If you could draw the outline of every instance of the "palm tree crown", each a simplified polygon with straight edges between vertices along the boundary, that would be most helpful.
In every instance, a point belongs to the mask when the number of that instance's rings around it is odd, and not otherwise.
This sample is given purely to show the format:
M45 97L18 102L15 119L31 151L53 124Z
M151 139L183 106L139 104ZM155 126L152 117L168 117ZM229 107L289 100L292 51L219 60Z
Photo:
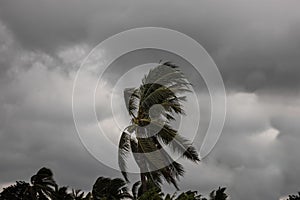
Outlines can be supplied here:
M162 177L177 188L176 179L183 175L184 171L183 166L171 158L162 145L169 146L171 150L194 162L198 162L199 158L196 150L188 140L178 134L178 131L171 127L171 122L175 120L176 114L181 115L185 114L183 109L182 102L186 100L186 96L180 96L180 94L190 91L190 84L177 66L169 62L165 62L150 70L148 74L142 79L142 84L137 88L129 88L124 90L124 98L131 120L131 125L126 128L121 135L119 143L119 166L125 179L128 181L126 170L126 158L131 151L140 169L142 187L142 191L145 192L149 183L159 186L162 182Z
M93 187L92 193L94 200L117 200L127 198L131 198L131 196L128 192L128 188L126 186L126 182L122 179L118 178L112 179L104 177L99 177L96 181Z

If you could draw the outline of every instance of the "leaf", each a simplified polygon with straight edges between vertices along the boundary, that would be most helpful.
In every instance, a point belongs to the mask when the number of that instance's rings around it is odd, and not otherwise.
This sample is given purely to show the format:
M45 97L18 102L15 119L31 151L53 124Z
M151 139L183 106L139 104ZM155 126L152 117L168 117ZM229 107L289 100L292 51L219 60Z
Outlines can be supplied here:
M118 152L119 150L118 157L118 161L119 167L121 170L122 174L127 182L129 182L128 177L126 171L126 158L127 156L130 152L130 135L124 131L121 136L120 140L119 141L119 147Z
M138 102L140 97L139 96L139 90L134 88L126 88L124 91L124 98L126 107L128 111L131 116L135 117L135 116L134 112L137 111L138 107Z
M132 192L134 199L137 199L138 195L138 190L141 184L141 181L138 181L134 183L132 187Z

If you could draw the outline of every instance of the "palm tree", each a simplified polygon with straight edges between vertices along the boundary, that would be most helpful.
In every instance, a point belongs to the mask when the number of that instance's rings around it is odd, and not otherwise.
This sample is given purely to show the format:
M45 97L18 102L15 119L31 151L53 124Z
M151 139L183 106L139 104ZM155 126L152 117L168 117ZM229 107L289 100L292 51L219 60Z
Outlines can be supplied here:
M298 192L298 195L289 195L289 196L287 200L300 200L300 192Z
M225 192L226 188L225 187L223 188L219 187L218 190L215 191L215 190L210 193L210 200L226 200L228 196Z
M126 198L132 198L132 197L128 192L128 190L126 186L126 182L123 180L118 178L112 179L103 177L99 177L96 181L94 185L93 184L92 195L94 200L120 200Z
M58 190L57 185L53 178L53 174L51 170L47 168L43 167L37 173L31 177L31 182L32 186L31 189L32 191L30 192L36 194L38 200L50 199L47 197L52 197L55 191Z
M36 174L31 177L31 186L30 184L23 181L17 181L16 184L9 187L4 190L3 191L0 195L0 199L6 200L10 199L35 200L48 200L49 198L53 198L56 190L57 190L57 185L54 180L53 178L53 174L50 169L46 168L41 168Z
M3 200L30 200L32 199L32 195L30 192L30 184L23 181L17 181L16 184L15 184L3 189L3 190L0 194L0 199Z
M169 62L165 62L150 70L148 74L142 79L142 84L137 88L133 88L125 89L124 94L125 101L131 120L131 124L123 130L119 143L119 157L118 155L119 166L126 181L129 181L127 176L126 167L126 158L131 151L135 160L140 169L141 188L143 193L148 189L147 182L151 182L158 186L162 183L162 177L170 184L173 184L178 190L177 183L178 178L184 174L183 166L174 160L170 156L162 146L166 145L175 152L192 161L196 162L200 161L196 150L188 140L178 134L178 131L171 127L171 122L175 120L176 114L180 115L184 115L182 101L186 100L186 96L178 96L182 93L190 91L190 84L177 66Z

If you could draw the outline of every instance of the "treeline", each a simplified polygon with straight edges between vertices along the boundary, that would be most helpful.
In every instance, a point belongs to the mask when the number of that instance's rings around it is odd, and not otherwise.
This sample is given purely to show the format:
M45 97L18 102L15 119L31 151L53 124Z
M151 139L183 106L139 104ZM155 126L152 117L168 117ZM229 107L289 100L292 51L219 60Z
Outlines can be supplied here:
M141 185L140 181L133 184L131 191L127 187L126 183L123 179L117 178L112 179L104 177L99 177L93 186L91 192L84 192L80 190L71 189L65 186L59 187L55 181L51 170L47 168L41 168L36 174L31 177L30 183L23 181L17 181L15 184L3 189L3 190L0 194L0 200L124 200L128 199L139 200L227 200L228 196L225 192L227 188L219 188L210 193L209 197L204 197L196 191L191 191L183 192L177 195L176 194L164 194L160 188L149 183L148 187L150 189L142 193ZM300 193L297 195L290 195L287 200L300 200Z
M31 177L30 183L23 181L17 181L15 184L3 189L3 190L0 194L0 200L76 200L121 200L125 199L142 200L218 200L226 200L228 196L225 193L225 188L220 188L212 192L211 193L209 198L205 198L196 191L191 191L183 192L177 195L164 194L159 187L151 187L151 183L147 183L150 189L142 194L140 181L133 184L131 191L128 188L126 183L123 179L117 178L112 179L104 177L99 177L94 184L91 192L84 192L80 190L71 189L64 186L62 187L58 186L53 177L53 174L51 170L47 168L41 168L36 174Z

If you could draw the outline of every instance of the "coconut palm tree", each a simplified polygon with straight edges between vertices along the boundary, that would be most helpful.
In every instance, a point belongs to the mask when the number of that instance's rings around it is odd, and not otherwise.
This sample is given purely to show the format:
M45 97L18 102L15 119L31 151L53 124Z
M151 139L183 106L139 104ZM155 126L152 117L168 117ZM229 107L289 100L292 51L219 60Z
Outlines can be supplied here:
M300 200L300 192L298 192L298 195L289 195L289 196L287 200Z
M165 62L150 70L148 74L143 78L140 86L136 88L129 88L124 90L124 98L131 120L131 124L125 128L121 135L119 142L119 152L118 156L119 166L126 181L128 181L126 169L126 157L132 152L135 160L140 169L141 190L143 194L147 189L147 185L151 182L158 186L162 184L162 178L170 184L173 184L178 190L177 183L178 178L184 174L183 166L171 158L164 147L165 145L181 156L194 162L198 162L199 158L196 150L188 140L183 137L171 126L171 122L176 120L176 115L184 115L182 101L186 100L186 96L179 96L183 93L190 92L190 84L176 65L170 62Z
M32 186L31 188L32 192L30 193L35 193L39 200L46 200L50 198L48 197L52 197L55 191L58 190L57 185L53 178L53 174L51 170L47 168L43 167L37 173L31 177L31 182Z
M210 200L226 200L228 196L225 192L226 188L224 186L223 188L219 187L218 190L215 191L215 190L210 193Z
M128 193L128 189L126 186L126 182L122 179L118 178L112 179L103 177L99 177L96 181L94 185L93 184L92 195L94 200L119 200L127 198L132 198L132 196Z

